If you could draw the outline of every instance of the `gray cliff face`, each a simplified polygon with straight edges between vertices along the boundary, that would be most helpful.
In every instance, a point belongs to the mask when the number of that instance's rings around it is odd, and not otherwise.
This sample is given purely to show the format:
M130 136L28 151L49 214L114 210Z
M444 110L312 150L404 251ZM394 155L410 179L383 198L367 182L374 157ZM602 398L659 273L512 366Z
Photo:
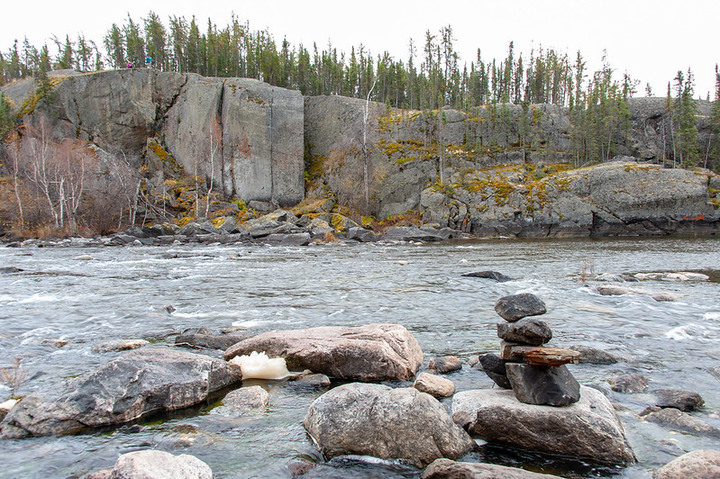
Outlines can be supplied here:
M54 138L76 137L96 144L104 150L136 161L147 152L148 139L167 150L187 174L205 177L207 184L229 197L234 195L247 201L256 200L274 202L282 206L294 205L304 198L303 157L303 98L299 92L271 86L256 80L231 78L225 79L207 78L194 74L168 73L142 69L138 70L117 70L66 78L56 89L56 104L57 118L53 125Z

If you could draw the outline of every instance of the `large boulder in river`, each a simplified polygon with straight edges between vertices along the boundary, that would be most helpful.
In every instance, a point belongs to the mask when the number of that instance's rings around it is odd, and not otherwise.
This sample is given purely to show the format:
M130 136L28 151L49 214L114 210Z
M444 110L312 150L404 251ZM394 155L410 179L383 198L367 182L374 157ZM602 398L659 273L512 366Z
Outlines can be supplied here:
M688 478L697 479L715 479L720 477L720 451L707 449L703 450L698 450L682 455L664 466L653 474L653 479L684 479Z
M0 437L9 438L75 433L87 429L126 423L154 413L182 409L205 401L212 392L242 381L241 368L221 360L186 352L162 348L144 348L126 353L93 371L79 376L58 387L28 395L13 408L0 425L1 429Z
M492 464L482 463L457 462L445 458L441 458L436 460L426 468L421 477L423 479L496 479L500 478L505 479L558 479L560 476L537 473L518 468L504 466Z
M626 439L622 425L608 399L598 391L587 387L580 387L580 401L565 407L556 407L532 405L519 402L511 391L489 390L473 390L456 393L452 403L453 419L471 434L487 441L547 454L566 455L612 464L626 464L635 462L635 457Z
M413 378L423 363L423 354L417 341L407 329L398 324L373 324L358 327L320 327L297 330L287 330L264 333L237 343L226 350L224 359L229 360L236 356L249 354L254 351L265 352L269 357L284 357L290 370L308 370L341 379L369 382L389 380L409 380Z
M437 458L446 457L453 459L463 456L474 448L475 443L467 433L454 423L443 405L430 395L411 388L391 388L385 385L350 383L338 387L326 393L313 402L309 408L303 423L306 429L318 445L324 456L330 458L341 455L353 454L368 455L384 459L402 459L422 469Z

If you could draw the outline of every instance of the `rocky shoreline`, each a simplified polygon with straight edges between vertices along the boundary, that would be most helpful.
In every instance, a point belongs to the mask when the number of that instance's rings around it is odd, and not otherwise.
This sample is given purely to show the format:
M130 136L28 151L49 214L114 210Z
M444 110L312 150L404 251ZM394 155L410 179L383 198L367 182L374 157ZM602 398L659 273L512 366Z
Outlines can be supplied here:
M423 477L510 477L525 478L558 477L505 466L462 462L463 457L477 448L477 439L542 455L558 455L622 468L636 461L616 408L597 386L580 386L577 398L548 405L526 400L523 392L498 389L476 389L455 392L451 373L466 366L482 369L500 384L483 356L473 358L473 366L449 355L426 359L417 341L405 327L395 324L373 324L357 327L325 327L270 332L248 337L237 332L214 334L208 330L190 331L176 337L175 345L153 345L145 341L110 341L93 349L100 354L121 352L104 365L46 391L33 392L8 409L0 423L0 439L83 433L132 424L222 397L221 403L209 412L224 417L236 417L268 408L268 395L261 387L244 385L245 371L231 359L260 350L284 359L292 372L291 383L299 382L310 391L324 391L308 408L302 424L325 459L337 456L360 455L400 461L416 468ZM161 470L173 470L177 477L213 477L210 467L193 457L148 450L122 455L112 468L87 475L88 479L143 476L160 478ZM651 391L657 400L639 415L666 428L714 438L720 432L691 414L704 405L700 395L689 391L660 389ZM706 450L684 455L656 472L659 478L696 477L697 471L716 471L720 452ZM533 295L521 294L499 298L495 309L511 326L522 322L525 316L545 313L543 302ZM629 395L647 389L647 379L636 376L611 380L612 387ZM535 318L531 329L541 329L539 336L519 326L510 339L546 343L550 335ZM528 365L534 368L558 367L537 364L535 355L521 354L518 358L497 358L504 365ZM288 459L293 477L301 476L316 466L313 460ZM500 322L497 337L507 342L508 326ZM536 390L556 387L546 382L522 386ZM576 363L580 356L590 357L587 348L564 363ZM522 388L515 378L509 379L513 389Z

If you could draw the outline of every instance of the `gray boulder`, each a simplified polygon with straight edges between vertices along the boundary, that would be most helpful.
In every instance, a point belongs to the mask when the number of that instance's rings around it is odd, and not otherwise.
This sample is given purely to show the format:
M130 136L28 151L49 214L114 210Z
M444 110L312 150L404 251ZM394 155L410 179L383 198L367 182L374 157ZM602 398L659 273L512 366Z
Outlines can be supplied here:
M434 398L413 388L391 388L385 385L350 383L333 389L320 397L311 404L303 422L305 428L315 441L324 455L329 458L341 455L353 454L368 455L384 459L402 459L421 469L439 457L458 458L471 451L476 445L467 433L454 423L442 404Z
M176 456L167 452L156 450L145 450L127 453L120 456L113 467L109 472L108 479L211 479L215 476L208 465L194 456L183 454Z
M698 393L690 391L677 389L656 389L651 391L656 397L656 406L663 408L669 407L678 409L682 411L690 411L698 409L704 405L704 400Z
M625 374L616 376L609 379L609 382L613 391L624 393L635 393L644 392L648 387L648 381L646 377L640 374L634 373Z
M435 460L426 468L420 479L529 479L558 479L560 476L536 473L518 468L482 463L457 462L444 458L440 458Z
M509 322L514 322L527 316L540 315L545 314L547 310L544 302L532 293L521 293L502 297L496 301L494 309L502 318Z
M548 324L541 320L534 318L524 318L512 323L502 322L497 324L497 331L498 337L506 341L539 346L544 344L552 339L552 332Z
M565 406L577 402L580 398L580 385L564 365L557 367L534 366L528 364L506 363L507 377L518 401L528 404L556 406Z
M264 333L242 341L230 347L225 353L225 359L229 360L238 355L249 355L252 351L265 352L271 357L284 357L290 370L300 371L306 369L336 378L368 382L390 380L398 380L405 381L413 378L423 363L423 354L417 341L403 326L394 324L373 324L357 327L321 327L298 330L289 330Z
M653 479L715 479L720 477L720 451L707 449L693 451L683 455L675 459L658 470L653 475Z
M0 425L1 437L8 438L76 433L87 429L126 423L154 413L182 409L205 401L212 392L242 381L242 375L239 367L210 357L165 348L142 348L124 354L91 372L83 374L58 387L28 395L11 410Z
M558 408L525 404L518 401L512 391L490 390L475 390L459 392L452 397L452 418L472 435L490 442L547 454L567 455L612 464L627 464L635 462L635 457L626 439L624 431L615 411L607 398L600 392L590 388L580 387L580 401L566 407Z
M720 436L720 430L702 420L692 416L687 413L674 408L663 408L655 407L645 411L649 413L642 416L645 420L667 426L673 430L688 432L701 435Z

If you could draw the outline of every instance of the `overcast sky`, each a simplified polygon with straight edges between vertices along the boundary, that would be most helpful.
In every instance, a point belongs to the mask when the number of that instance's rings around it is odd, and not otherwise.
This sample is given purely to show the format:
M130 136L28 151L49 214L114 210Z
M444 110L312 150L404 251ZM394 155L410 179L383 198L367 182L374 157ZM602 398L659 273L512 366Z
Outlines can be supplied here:
M686 71L690 66L696 78L696 95L704 97L708 91L713 99L715 63L720 63L720 0L685 0L673 3L660 0L423 0L303 1L271 0L267 2L232 0L188 0L52 1L21 2L5 0L0 8L0 49L5 54L16 38L21 42L26 35L35 47L47 43L52 54L57 54L51 35L63 38L67 34L74 38L81 33L101 46L102 38L113 23L122 24L129 13L137 23L151 10L158 14L167 26L167 18L172 15L197 18L204 32L208 17L221 28L228 24L233 12L254 30L268 28L278 43L284 36L295 46L301 43L310 48L315 41L322 50L330 40L337 49L349 53L351 46L365 45L376 56L386 50L396 58L407 59L409 39L413 38L421 49L426 29L436 33L442 26L452 25L462 64L475 58L477 48L481 48L484 59L504 59L510 41L514 42L516 55L522 52L526 58L533 47L552 47L574 58L577 50L581 51L593 71L600 67L604 49L619 78L625 71L642 82L639 94L644 94L644 85L649 82L655 95L665 96L667 85L679 69Z

